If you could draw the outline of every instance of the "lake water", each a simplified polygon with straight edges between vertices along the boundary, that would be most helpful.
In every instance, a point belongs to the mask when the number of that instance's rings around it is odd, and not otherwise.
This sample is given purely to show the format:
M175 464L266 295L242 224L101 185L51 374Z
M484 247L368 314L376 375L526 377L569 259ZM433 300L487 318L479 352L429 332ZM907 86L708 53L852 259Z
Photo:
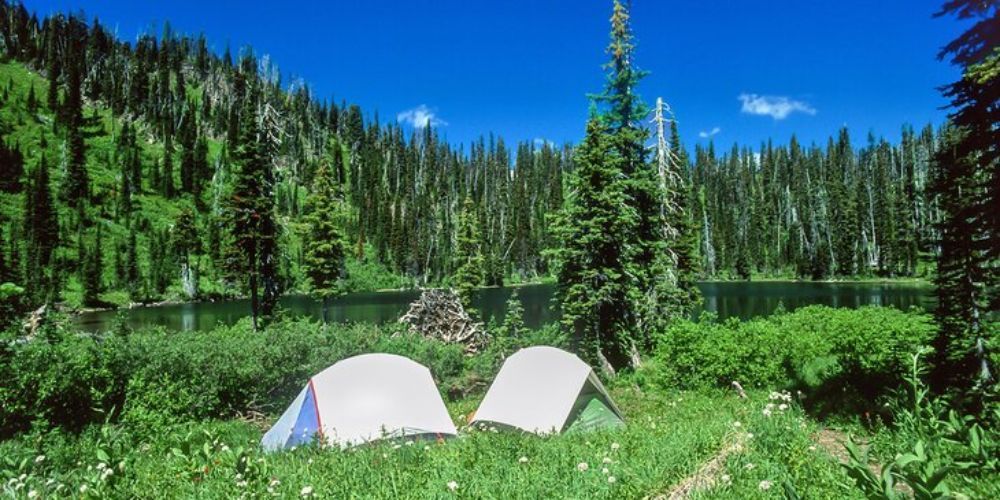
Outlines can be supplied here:
M916 284L780 282L707 282L698 284L704 298L702 310L713 312L721 318L736 317L746 319L770 314L781 304L788 310L813 304L854 308L866 305L891 306L902 309L917 307L928 309L932 306L932 288ZM129 309L122 312L133 329L158 325L174 330L208 330L219 324L232 324L249 314L249 300L229 300L218 302L193 303ZM331 321L384 323L398 320L420 291L391 291L350 294L330 302L328 317ZM532 285L517 288L525 311L525 324L531 328L557 320L559 314L552 304L555 285ZM479 291L474 303L486 319L502 320L512 288L492 288ZM290 296L282 299L281 306L293 315L308 315L321 318L321 303L307 296ZM84 330L98 332L110 328L119 312L114 311L84 313L76 317L77 324Z

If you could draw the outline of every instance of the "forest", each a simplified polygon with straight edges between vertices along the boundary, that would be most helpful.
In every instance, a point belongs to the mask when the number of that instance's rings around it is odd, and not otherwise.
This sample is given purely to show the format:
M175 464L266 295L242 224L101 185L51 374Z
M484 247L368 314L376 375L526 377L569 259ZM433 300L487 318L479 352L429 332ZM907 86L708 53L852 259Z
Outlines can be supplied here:
M302 81L284 82L275 64L244 47L237 55L211 53L204 38L175 33L167 24L159 36L144 35L134 43L118 40L99 21L86 19L82 13L39 18L22 4L0 3L0 40L3 44L2 194L0 270L6 281L22 285L33 306L51 300L79 307L244 295L249 293L239 254L240 234L262 229L241 226L229 209L242 191L263 196L247 202L267 213L260 282L269 295L329 288L309 278L310 212L316 206L317 182L329 183L327 206L337 205L336 235L346 259L342 291L450 284L455 281L463 210L475 230L474 250L483 260L483 276L472 277L475 286L534 281L555 276L551 250L557 247L553 227L566 197L568 174L574 170L573 145L508 144L493 134L468 145L446 144L431 127L410 131L350 104L319 98ZM942 131L927 125L918 131L904 124L901 144L892 144L870 135L860 148L842 129L825 144L801 145L793 136L786 144L736 145L720 155L713 144L688 149L674 126L667 140L684 165L678 170L696 241L691 264L696 279L802 278L813 279L928 277L935 258L939 208L929 188ZM238 167L245 134L259 134L260 175L248 175ZM252 109L244 110L247 92L254 94ZM257 120L251 125L241 118L250 112ZM324 167L330 180L316 178Z
M636 93L646 75L630 1L610 0L603 88L587 96L591 107L578 144L508 143L491 133L469 144L449 144L434 127L408 127L353 104L320 96L250 48L211 50L206 37L163 29L128 41L83 12L37 16L21 3L0 0L0 494L14 498L276 497L387 498L797 498L943 499L1000 497L1000 349L1000 2L945 0L935 22L963 24L963 31L936 55L961 73L939 92L950 103L943 123L900 125L900 143L834 129L824 144L803 144L794 136L756 144L687 144L666 95L648 104ZM313 376L371 353L407 359L425 373L453 435L388 432L356 446L342 446L325 433ZM576 359L585 381L566 413L580 419L600 393L621 425L551 433L472 423L509 361L526 350L541 347ZM743 320L695 312L703 301L697 283L708 280L911 280L931 282L932 306L905 310L877 305L798 307ZM234 298L250 299L241 320L204 329L134 328L124 307ZM482 321L473 299L480 287L552 282L558 321L528 329L518 292L512 292L502 320ZM327 321L327 302L351 292L421 288L409 312L389 323ZM263 449L266 436L290 415L289 435L309 409L318 426L281 450ZM302 293L323 301L322 319L282 312L279 297ZM100 331L84 331L72 320L85 310L118 307L118 318ZM567 374L554 372L521 381L524 392ZM426 327L417 316L446 318Z

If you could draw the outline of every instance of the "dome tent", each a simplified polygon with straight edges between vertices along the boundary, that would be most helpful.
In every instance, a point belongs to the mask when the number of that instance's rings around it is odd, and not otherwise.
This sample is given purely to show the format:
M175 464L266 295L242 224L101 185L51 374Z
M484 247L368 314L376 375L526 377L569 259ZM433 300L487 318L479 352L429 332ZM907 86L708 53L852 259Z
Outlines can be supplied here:
M457 432L429 370L422 365L402 356L387 354L364 354L340 361L312 377L288 408L262 439L261 444L269 452L311 442L318 437L322 442L344 448L386 438L454 436Z
M471 425L484 424L518 429L538 434L569 432L623 426L624 419L591 367L573 354L553 347L540 346L523 349L510 356L504 363L475 414Z

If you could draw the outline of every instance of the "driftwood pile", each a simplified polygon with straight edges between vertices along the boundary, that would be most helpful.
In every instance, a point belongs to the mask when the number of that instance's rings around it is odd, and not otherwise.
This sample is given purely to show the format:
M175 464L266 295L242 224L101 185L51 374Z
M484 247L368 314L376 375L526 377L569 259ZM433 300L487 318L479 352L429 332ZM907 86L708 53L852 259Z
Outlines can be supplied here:
M472 318L464 308L457 294L452 290L429 289L423 291L420 297L411 304L408 311L398 321L408 325L410 333L449 343L464 344L466 354L474 354L480 352L486 345L488 337L483 325Z

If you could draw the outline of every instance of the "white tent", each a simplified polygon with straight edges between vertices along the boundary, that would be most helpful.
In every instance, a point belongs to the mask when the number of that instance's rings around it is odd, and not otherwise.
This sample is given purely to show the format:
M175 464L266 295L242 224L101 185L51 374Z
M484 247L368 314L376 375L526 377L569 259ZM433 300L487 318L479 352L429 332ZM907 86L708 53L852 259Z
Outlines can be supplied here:
M424 366L404 357L390 354L366 354L342 360L312 377L290 406L262 439L262 446L268 450L278 450L309 442L317 438L328 444L347 447L385 438L454 436L457 432L429 370Z
M591 367L573 354L551 347L540 346L520 350L507 359L489 389L471 423L515 428L538 434L620 426L625 424L622 416Z

